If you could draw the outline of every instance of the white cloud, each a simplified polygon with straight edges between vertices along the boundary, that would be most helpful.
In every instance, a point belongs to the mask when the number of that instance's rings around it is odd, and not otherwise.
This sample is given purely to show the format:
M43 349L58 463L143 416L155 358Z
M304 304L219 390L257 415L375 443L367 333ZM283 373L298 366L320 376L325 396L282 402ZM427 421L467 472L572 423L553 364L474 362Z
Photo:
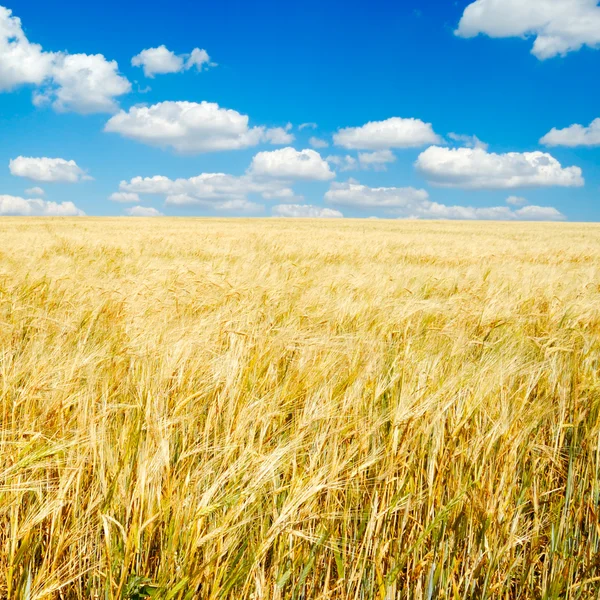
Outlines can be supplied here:
M0 215L5 216L81 216L85 214L71 202L64 202L60 204L39 199L25 199L21 197L6 195L0 195Z
M20 85L25 84L41 85L48 76L54 59L52 54L44 52L41 46L29 42L22 29L20 18L12 16L12 11L0 5L0 91L11 90Z
M205 49L194 48L189 56L186 61L185 65L185 69L188 70L196 66L197 71L202 71L206 65L207 69L209 67L216 66L216 63L211 62L210 58L208 54Z
M34 181L45 182L53 182L74 183L91 178L78 166L74 160L67 160L60 158L52 158L42 157L38 158L18 156L17 158L10 160L9 167L11 174L15 176L24 177Z
M272 208L272 216L277 217L314 218L342 218L343 214L336 210L311 205L289 204L280 204L282 205L277 205Z
M316 150L306 149L299 152L290 146L276 151L261 152L254 156L249 170L253 175L270 177L282 179L294 179L324 181L334 178L335 174L331 170L328 164Z
M242 149L254 146L261 142L281 139L278 128L268 130L264 127L248 127L249 117L234 110L222 108L217 104L204 101L200 103L180 101L168 101L148 106L134 106L127 112L121 111L107 122L105 131L118 133L123 136L147 144L162 147L171 147L182 153L196 153Z
M153 217L162 216L162 213L153 207L135 206L125 210L126 214L130 216L137 217Z
M34 105L51 104L56 111L71 111L83 113L104 112L114 112L117 107L115 98L130 91L131 87L130 82L118 73L118 64L114 61L109 61L102 55L70 54L63 52L45 52L40 45L29 42L22 29L20 19L13 16L10 10L0 6L0 91L13 89L19 85L32 84L39 87L34 94Z
M285 128L280 127L267 129L264 133L263 139L268 142L274 145L284 145L291 144L295 140L295 136L289 132L292 128L291 123L288 123Z
M455 220L512 220L516 217L510 208L503 206L483 208L456 205L450 206L434 202L429 202L421 206L416 208L412 214L408 215L408 218L450 219Z
M358 153L358 160L361 168L366 169L385 170L387 163L395 162L396 158L391 150L381 150L368 153Z
M291 188L285 187L278 187L287 185L286 183L277 181L278 180L272 180L271 184L275 184L275 189L261 192L262 197L267 200L274 200L291 199L295 198L298 199L302 197L296 196ZM267 182L262 181L261 184L265 184Z
M308 128L313 129L313 130L318 128L318 127L317 123L311 122L306 122L308 123L303 123L299 125L298 129L301 131Z
M341 129L333 136L334 144L348 149L371 150L382 150L396 148L404 148L417 147L429 144L441 143L441 138L434 132L431 124L425 123L418 119L393 117L383 121L369 122L361 127L352 127Z
M247 202L248 194L258 194L268 200L287 198L293 198L294 194L287 183L275 179L263 180L257 180L250 175L236 176L220 173L203 173L197 176L186 179L180 179L172 180L164 176L143 177L135 177L130 182L122 181L119 186L121 192L127 193L160 195L165 197L167 204L178 205L191 205L206 206L215 208L232 207L231 202Z
M176 194L166 196L166 204L174 206L200 206L210 208L219 212L233 212L245 214L252 214L264 211L264 205L248 201L246 198L234 198L230 200L206 200L186 194Z
M139 195L137 193L129 192L116 192L109 195L109 200L116 202L125 203L139 203L140 201Z
M36 196L40 197L45 195L45 191L40 187L32 187L25 190L25 194L29 196Z
M181 72L184 68L184 58L167 49L164 44L158 47L145 49L131 59L132 66L142 67L146 77L153 78L157 74L165 74Z
M158 176L147 177L143 178L139 176L135 177L129 182L125 181L121 181L119 187L121 191L142 194L157 194L161 195L174 194L181 194L185 193L184 185L190 184L191 180L187 179L172 180L164 176L156 175Z
M518 219L525 220L545 221L546 220L565 220L565 217L558 210L553 207L544 207L531 205L518 209L515 213Z
M329 147L329 143L326 140L313 136L309 138L309 143L313 148L318 149L320 149Z
M507 189L523 187L541 187L552 186L577 187L585 185L581 169L575 166L563 168L557 159L549 154L537 151L521 153L513 152L502 154L490 153L480 148L447 148L432 146L420 154L415 164L417 168L431 184L443 187L471 189Z
M178 73L195 67L199 72L206 66L213 66L210 60L208 53L204 49L194 48L189 55L177 55L172 51L167 49L164 44L158 47L145 49L131 59L132 66L142 67L145 76L151 78L158 74L163 74Z
M223 202L218 202L211 207L218 212L233 212L239 214L256 214L264 211L264 205L263 205L245 200L231 200Z
M522 206L527 204L528 202L526 198L518 196L511 195L506 199L506 203L513 206Z
M344 183L333 182L325 195L325 199L328 203L343 206L358 208L399 208L416 206L428 201L429 196L426 190L409 187L404 188L390 187L371 188L352 180Z
M325 195L325 200L331 204L350 207L370 211L374 208L382 208L388 214L404 218L448 219L473 220L477 219L498 220L561 220L565 217L558 211L551 207L538 207L528 206L515 211L506 206L484 208L465 206L450 206L431 201L426 190L418 190L410 187L406 188L389 187L371 188L351 180L345 183L332 183L330 189Z
M101 54L94 55L80 54L61 54L56 56L51 74L51 82L50 86L34 97L34 103L38 105L51 102L54 109L60 112L77 112L82 114L101 113L105 112L112 113L119 109L114 98L127 93L131 90L131 83L118 73L118 65L116 61L109 61Z
M564 220L565 218L558 210L552 207L529 206L513 211L509 207L503 206L484 208L480 208L465 206L448 206L432 202L409 216L419 218L444 219L471 220L521 220L544 221L553 221Z
M482 33L494 38L535 36L532 53L541 60L579 50L584 44L594 49L600 45L600 8L597 0L477 0L466 7L455 34L468 39Z
M600 146L600 117L591 122L588 127L583 126L578 124L574 124L569 127L562 129L553 128L551 131L541 138L540 143L549 146L565 146L569 147L586 146Z
M467 135L463 134L449 133L448 137L454 141L460 143L468 148L480 148L484 150L487 150L489 146L487 143L483 142L475 135Z
M385 171L388 163L394 162L397 159L391 150L379 150L381 151L363 152L358 153L358 159L348 155L343 156L335 155L327 156L325 160L336 167L343 172L359 170L368 170Z
M357 170L359 166L357 159L349 155L343 156L333 155L325 157L327 162L336 166L339 170L343 172Z
M144 106L132 107L128 112L122 111L110 119L105 127L105 131L114 132L147 144L161 146L170 146L181 152L204 152L245 148L259 143L263 132L258 128L248 129L248 117L233 110L223 109L218 104L205 102L199 104L192 102L162 102L148 107Z
M166 196L166 204L169 204L177 206L186 206L202 204L208 204L208 202L202 202L198 199L188 194L183 193L181 194L174 194Z

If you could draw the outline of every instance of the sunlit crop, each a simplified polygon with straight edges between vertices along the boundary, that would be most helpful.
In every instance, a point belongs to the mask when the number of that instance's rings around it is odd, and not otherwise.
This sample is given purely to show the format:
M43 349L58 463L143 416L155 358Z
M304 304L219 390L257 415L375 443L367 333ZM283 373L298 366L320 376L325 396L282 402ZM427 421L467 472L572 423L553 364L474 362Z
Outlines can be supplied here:
M142 219L82 219L0 219L0 597L14 599L116 599L152 597L174 599L504 599L597 598L600 583L600 228L593 225L448 222Z

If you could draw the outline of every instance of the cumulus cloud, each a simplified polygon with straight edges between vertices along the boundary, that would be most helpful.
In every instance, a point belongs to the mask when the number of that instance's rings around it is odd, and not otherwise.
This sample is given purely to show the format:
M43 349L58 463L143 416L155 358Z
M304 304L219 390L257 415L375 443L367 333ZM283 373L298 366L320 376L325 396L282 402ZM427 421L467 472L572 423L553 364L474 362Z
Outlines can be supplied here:
M221 108L218 104L204 101L200 103L167 101L150 106L133 107L127 112L121 111L107 122L105 131L114 132L143 143L159 146L169 146L180 152L204 152L230 150L246 148L258 144L263 136L264 130L258 127L248 128L249 117L234 110Z
M138 193L128 192L116 192L109 195L109 200L116 202L125 203L139 203L140 201Z
M184 58L167 49L164 45L154 48L143 49L139 54L133 57L131 61L132 66L142 67L146 77L152 78L157 74L161 74L176 73L182 71L184 67Z
M29 196L36 196L40 197L45 195L45 191L40 187L32 187L25 190L25 194Z
M209 56L205 49L194 48L190 54L184 54L178 55L167 49L164 44L158 47L145 49L131 59L132 66L142 67L145 77L153 78L158 74L163 74L178 73L195 67L200 72L204 67L213 66Z
M119 74L117 61L109 61L101 54L92 55L82 54L61 54L56 56L51 75L51 81L47 88L34 96L34 103L38 105L51 102L53 108L60 112L77 112L83 114L114 112L119 108L115 98L131 91L131 83Z
M122 193L133 194L148 194L164 196L167 204L176 205L192 205L210 207L220 210L256 209L248 204L248 194L257 194L268 200L288 198L293 198L294 194L286 182L275 179L258 180L248 174L240 176L235 176L222 173L203 173L197 176L186 179L179 179L173 180L163 176L143 177L136 177L129 181L122 181L119 186Z
M600 44L600 8L597 0L477 0L466 7L455 34L468 39L482 33L494 38L520 37L535 36L532 53L541 60L579 50L585 45L596 49Z
M174 194L185 194L185 186L191 185L191 179L184 179L172 180L165 176L156 175L151 177L135 177L129 181L121 181L119 187L121 191L125 192L143 194L157 194L161 195Z
M428 202L422 206L416 207L416 210L407 217L410 218L444 219L453 220L511 220L515 219L515 214L507 207L501 206L485 208L456 205L446 205L435 202Z
M384 187L372 188L361 184L353 180L342 183L333 182L325 195L325 199L328 203L343 206L358 208L402 208L420 205L428 201L429 196L426 190L409 187L402 188L396 187Z
M135 206L125 210L125 213L130 216L137 217L153 217L162 216L162 213L153 207Z
M0 215L5 216L83 216L85 213L79 209L71 202L56 203L47 201L40 199L25 199L21 197L6 195L0 195Z
M448 137L452 140L463 145L468 148L480 148L484 150L487 150L489 146L487 143L483 142L475 135L469 135L453 133L449 133Z
M274 200L291 199L295 198L297 199L302 198L295 195L293 189L286 187L277 187L274 189L261 192L262 197L267 200ZM287 183L275 180L272 182L277 186L286 186ZM264 185L264 181L260 183Z
M38 87L34 94L35 105L51 104L56 111L70 111L82 113L115 112L117 107L115 98L129 92L131 88L130 82L119 74L117 62L106 59L103 55L71 54L63 52L45 52L39 44L31 43L24 34L20 19L12 15L12 11L0 6L0 91L8 91L24 84L31 84Z
M27 178L34 181L45 182L51 182L74 183L91 178L78 166L74 160L67 160L60 158L54 158L40 157L40 158L20 156L9 161L9 168L12 175Z
M289 131L292 129L292 124L288 123L285 128L281 127L267 129L264 133L263 140L268 142L274 145L284 145L291 144L295 140L295 136Z
M548 220L565 220L565 216L553 207L546 207L531 205L525 206L515 211L515 214L518 219L525 220L543 221Z
M490 153L481 148L448 148L432 146L420 154L416 162L416 167L431 184L443 187L471 189L507 189L523 187L545 187L550 186L579 187L584 185L581 168L575 166L563 168L557 159L549 154L537 151L521 153L513 152L502 154Z
M317 129L318 127L317 123L311 122L306 122L308 123L303 123L299 125L298 129L301 131L308 128L313 129Z
M188 70L196 66L197 71L201 71L205 68L217 66L215 62L211 62L210 58L208 54L205 49L194 48L189 56L186 60L185 65L185 69Z
M236 198L229 200L206 200L187 194L175 194L166 196L166 204L179 207L186 206L199 206L209 208L218 212L234 212L240 214L253 214L262 212L264 209L264 205L249 201L244 198Z
M222 108L217 104L204 101L200 103L181 101L168 101L148 106L134 106L127 111L121 111L110 119L105 126L105 131L117 133L125 137L147 144L162 147L170 147L181 153L197 153L243 149L254 146L262 142L280 143L283 134L288 135L287 131L280 128L270 129L263 127L249 127L249 117L231 109Z
M506 199L506 203L510 205L517 206L522 206L527 204L528 202L526 198L518 196L511 195Z
M495 220L561 220L565 218L559 211L551 207L528 206L515 211L506 206L492 207L451 206L431 201L427 191L413 188L384 187L374 188L363 185L356 181L351 180L344 183L332 183L329 190L325 195L325 200L331 204L370 211L374 208L383 209L388 214L403 218L447 219L470 220L480 219Z
M261 152L254 156L249 170L253 175L283 179L325 181L335 177L335 173L331 171L328 163L315 150L307 149L298 151L291 147L287 147L275 151Z
M368 170L385 171L387 168L387 164L395 161L396 157L391 150L381 150L370 152L358 152L358 158L348 155L343 156L335 155L327 156L325 160L336 167L343 172L361 170Z
M238 214L254 214L264 212L264 205L263 205L245 200L228 200L230 201L218 202L211 207L218 212L234 212Z
M339 211L312 205L290 204L282 204L272 207L272 215L275 217L311 218L342 218L343 214Z
M330 145L329 144L326 140L313 136L309 138L309 143L313 148L318 149L326 148Z
M556 221L565 220L565 216L556 209L552 207L529 206L513 211L509 207L503 206L485 208L465 206L449 206L432 202L410 216L417 218L444 219L469 220L509 220L550 221Z
M569 147L586 146L600 146L600 117L591 122L589 126L586 127L578 124L574 124L564 129L558 129L554 128L543 137L541 138L540 143L549 146L565 146Z
M368 153L358 153L358 161L362 169L368 169L372 168L376 170L385 170L387 163L395 162L396 158L391 150L381 150Z
M367 150L382 150L396 148L404 148L417 147L429 144L436 144L442 142L441 138L435 133L430 123L426 123L418 119L393 117L383 121L370 122L360 127L352 127L340 129L333 137L335 145L348 149Z
M12 11L0 5L0 91L9 91L22 84L29 84L40 85L48 76L52 67L54 56L50 53L45 53L40 45L29 42L22 29L20 18L12 16Z
M357 159L349 155L343 156L331 155L327 156L325 160L329 163L337 167L342 172L357 170L359 166Z

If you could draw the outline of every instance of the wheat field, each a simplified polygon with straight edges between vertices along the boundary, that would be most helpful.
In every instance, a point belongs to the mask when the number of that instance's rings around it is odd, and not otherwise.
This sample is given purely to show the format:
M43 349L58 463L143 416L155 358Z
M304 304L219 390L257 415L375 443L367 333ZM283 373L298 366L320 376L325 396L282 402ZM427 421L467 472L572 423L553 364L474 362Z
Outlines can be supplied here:
M33 219L0 219L0 597L12 599L316 599L567 599L600 598L600 226L576 224L470 223L365 220Z

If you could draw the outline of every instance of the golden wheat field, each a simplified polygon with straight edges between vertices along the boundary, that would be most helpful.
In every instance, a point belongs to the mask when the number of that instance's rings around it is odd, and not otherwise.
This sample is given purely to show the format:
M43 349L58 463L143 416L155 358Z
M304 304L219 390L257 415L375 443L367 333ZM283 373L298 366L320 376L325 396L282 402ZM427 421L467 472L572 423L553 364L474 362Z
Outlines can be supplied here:
M164 599L538 599L600 598L600 226L571 224L467 223L356 220L52 219L0 219L0 597L12 599L139 600L148 596Z

